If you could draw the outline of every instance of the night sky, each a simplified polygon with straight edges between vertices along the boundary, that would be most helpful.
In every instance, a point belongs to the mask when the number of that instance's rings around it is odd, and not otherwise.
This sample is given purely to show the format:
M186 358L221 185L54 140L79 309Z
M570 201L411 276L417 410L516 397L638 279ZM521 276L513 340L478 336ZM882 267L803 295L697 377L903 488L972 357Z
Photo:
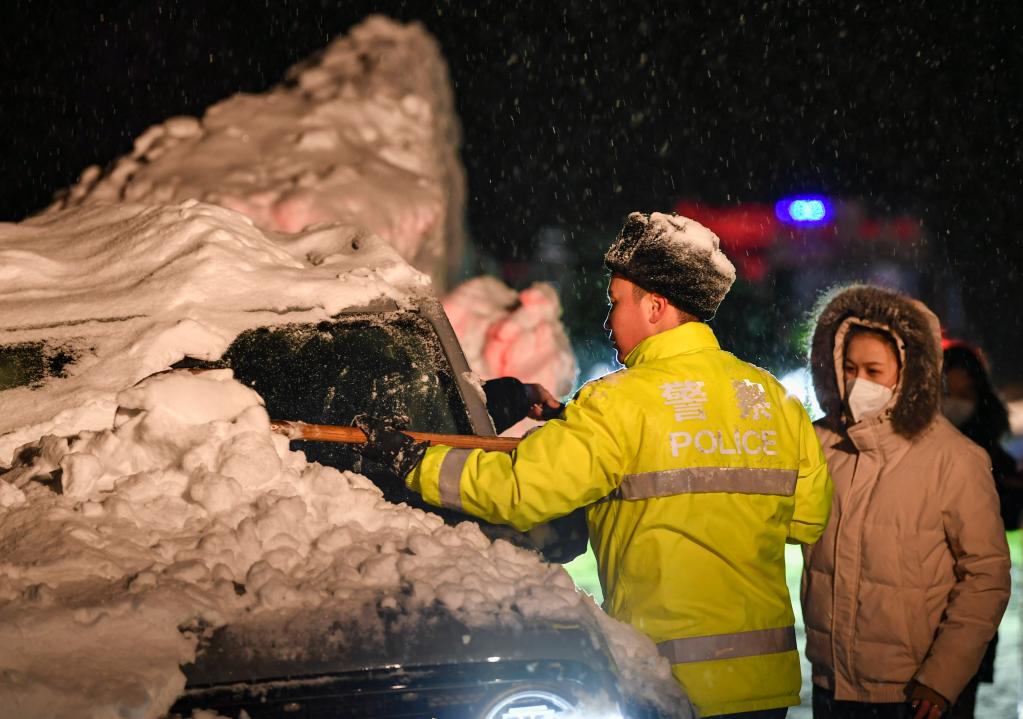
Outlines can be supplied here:
M18 220L46 205L54 191L75 181L82 168L123 155L143 129L176 114L201 115L206 106L238 91L262 92L278 82L290 65L314 52L372 12L422 22L439 41L450 67L464 135L463 157L469 176L469 227L476 245L500 259L529 257L539 228L554 225L573 230L618 227L629 210L668 209L683 197L714 204L769 201L800 190L857 200L878 213L909 212L922 219L944 262L963 278L965 307L1002 380L1023 380L1021 286L1023 260L1020 119L1023 108L1023 3L850 3L792 2L744 6L730 3L384 2L243 2L224 10L208 2L45 3L8 0L0 13L0 128L0 220Z

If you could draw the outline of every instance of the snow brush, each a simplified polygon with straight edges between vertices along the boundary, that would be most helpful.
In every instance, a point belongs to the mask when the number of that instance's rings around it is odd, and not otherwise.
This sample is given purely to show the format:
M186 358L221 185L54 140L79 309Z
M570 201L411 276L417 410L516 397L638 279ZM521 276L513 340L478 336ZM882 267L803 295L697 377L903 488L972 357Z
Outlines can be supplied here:
M316 424L311 424L299 421L271 420L271 430L294 440L322 441L351 444L365 443L367 439L365 433L358 427ZM466 449L482 449L488 451L513 451L522 438L472 435L444 434L406 431L402 432L418 442L428 442L432 445L442 445Z

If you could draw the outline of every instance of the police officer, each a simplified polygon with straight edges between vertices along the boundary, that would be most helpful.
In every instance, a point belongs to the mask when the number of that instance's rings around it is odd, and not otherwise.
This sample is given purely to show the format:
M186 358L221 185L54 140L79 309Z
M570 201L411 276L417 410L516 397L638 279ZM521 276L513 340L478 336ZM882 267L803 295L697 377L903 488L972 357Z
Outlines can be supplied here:
M720 249L717 236L698 223L678 215L632 213L604 259L612 275L608 291L610 310L605 324L624 369L584 385L559 418L528 435L513 454L417 445L379 421L365 420L365 455L388 465L427 501L524 530L584 506L608 613L647 634L673 666L673 672L703 716L783 717L799 701L800 675L791 604L785 580L785 542L812 543L823 533L830 510L831 482L822 452L804 408L768 373L722 350L708 324L735 279L735 269Z

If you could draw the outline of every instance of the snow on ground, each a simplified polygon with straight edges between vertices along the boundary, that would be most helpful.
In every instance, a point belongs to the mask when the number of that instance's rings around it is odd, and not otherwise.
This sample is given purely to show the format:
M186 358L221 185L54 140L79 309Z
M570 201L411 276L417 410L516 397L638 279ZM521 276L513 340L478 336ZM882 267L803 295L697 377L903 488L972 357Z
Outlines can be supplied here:
M328 46L321 54L291 69L287 82L263 94L238 94L209 108L201 118L175 117L152 127L136 139L132 153L119 159L105 174L96 165L84 170L80 180L54 207L125 201L163 205L190 199L217 204L246 214L263 230L293 233L318 223L335 222L356 226L389 240L406 260L432 277L441 290L459 265L464 238L465 178L458 156L459 130L448 73L436 42L419 24L402 25L381 17L371 17Z
M184 355L215 359L243 329L278 322L317 321L347 307L387 296L398 303L425 288L426 278L404 263L386 243L343 227L326 227L290 237L272 236L232 210L188 202L161 208L126 204L72 208L0 227L0 346L43 341L65 345L78 356L64 371L32 387L0 390L0 465L0 539L0 703L12 716L161 717L184 686L179 665L193 658L198 634L241 618L276 617L309 610L375 619L365 606L391 606L414 618L417 611L441 605L471 627L535 617L580 623L604 634L618 662L627 690L679 708L685 705L669 667L646 637L604 615L561 569L503 541L490 543L471 522L450 528L434 515L385 501L375 486L362 476L308 463L271 429L259 396L233 379L229 370L164 372Z

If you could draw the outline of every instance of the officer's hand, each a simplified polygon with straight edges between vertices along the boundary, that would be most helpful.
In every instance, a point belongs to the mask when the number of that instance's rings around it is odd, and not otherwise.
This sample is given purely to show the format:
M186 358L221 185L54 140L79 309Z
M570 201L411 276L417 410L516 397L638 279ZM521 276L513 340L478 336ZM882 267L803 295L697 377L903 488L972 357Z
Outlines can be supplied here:
M559 416L564 407L545 387L537 383L524 384L527 399L530 404L527 416L536 420L546 420Z
M907 688L910 704L916 710L912 719L938 719L948 709L949 701L932 689L913 680Z
M353 449L367 459L378 464L392 472L399 480L403 480L417 465L429 446L429 443L419 443L399 430L408 424L407 418L379 418L364 414L360 414L353 419L352 424L362 430L367 436L366 443L353 445Z

